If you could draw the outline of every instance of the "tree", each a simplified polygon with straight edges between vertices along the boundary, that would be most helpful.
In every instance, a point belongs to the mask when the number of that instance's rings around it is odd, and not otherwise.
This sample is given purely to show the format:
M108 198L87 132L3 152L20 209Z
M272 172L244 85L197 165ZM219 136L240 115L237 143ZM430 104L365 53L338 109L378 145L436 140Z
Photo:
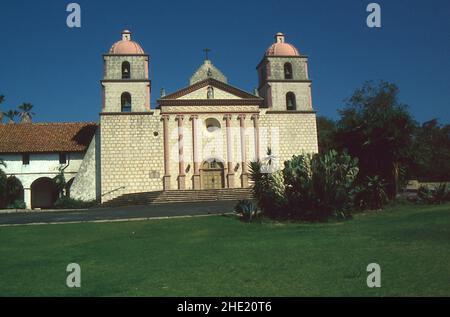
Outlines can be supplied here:
M8 124L13 124L14 122L15 117L19 114L19 112L15 110L8 110L7 112L3 112L4 115L9 119Z
M411 167L411 176L419 179L422 181L446 181L450 180L450 124L443 125L439 123L437 119L433 119L422 124L417 130L414 141L414 162Z
M319 153L327 153L332 149L336 149L335 135L336 131L336 122L333 120L324 116L317 116L317 122Z
M364 179L368 176L373 176L377 175L386 180L388 184L387 188L389 197L394 199L399 187L399 178L401 170L411 162L413 134L416 126L415 122L409 113L406 106L400 103L398 99L399 88L394 84L382 81L376 83L369 81L364 84L362 88L357 89L350 98L346 99L346 106L339 111L341 117L337 125L336 139L340 147L348 149L350 155L359 159L360 165L359 179Z
M24 103L18 107L20 111L19 114L22 123L29 123L32 121L32 117L36 114L33 112L31 112L33 105L29 103Z
M5 173L1 168L2 166L5 167L6 167L6 165L2 159L0 159L0 208L2 208L6 207L6 203L7 187L7 177Z
M0 106L5 100L5 99L4 95L0 95ZM3 120L3 113L0 109L0 124L2 124Z

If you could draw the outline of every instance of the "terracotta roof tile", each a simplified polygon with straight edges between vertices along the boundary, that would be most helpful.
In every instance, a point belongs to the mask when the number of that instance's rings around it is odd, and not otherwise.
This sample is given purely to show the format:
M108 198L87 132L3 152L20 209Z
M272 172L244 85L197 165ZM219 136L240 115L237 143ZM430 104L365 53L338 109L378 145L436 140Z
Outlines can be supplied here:
M32 153L41 152L82 152L86 151L88 146L94 135L96 130L97 124L92 122L78 122L76 123L35 123L13 124L6 124L0 125L0 153L24 153L28 152Z

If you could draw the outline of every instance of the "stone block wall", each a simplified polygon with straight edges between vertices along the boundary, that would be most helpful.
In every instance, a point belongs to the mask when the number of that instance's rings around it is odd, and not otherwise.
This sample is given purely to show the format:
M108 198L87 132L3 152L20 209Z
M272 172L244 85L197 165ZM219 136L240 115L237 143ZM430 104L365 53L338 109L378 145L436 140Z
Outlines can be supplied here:
M100 130L98 127L95 134L88 148L71 187L70 194L72 198L79 199L85 201L90 201L100 199L101 193L100 164Z
M146 114L113 114L115 115L102 114L100 123L101 129L101 157L102 203L125 193L130 193L163 190L162 178L164 173L163 135L161 117L154 112Z
M130 93L131 97L131 112L144 112L150 110L150 90L148 82L128 82L125 81L121 82L103 82L104 96L104 103L105 107L102 112L121 112L121 97L122 93L126 92Z
M314 112L308 113L301 113L297 112L287 113L268 113L264 110L265 115L261 115L261 125L267 129L261 129L261 151L266 152L268 146L271 147L275 160L281 169L283 166L283 162L290 159L293 155L313 153L318 153L318 147L316 121L316 115Z
M296 109L302 111L312 111L311 87L311 83L307 82L301 83L279 82L270 82L269 84L271 88L272 105L271 110L283 111L287 110L286 95L288 92L292 92L295 94L296 104Z
M126 61L130 63L130 79L135 80L139 80L148 79L148 56L134 56L108 55L104 57L104 62L105 67L103 79L108 80L118 80L122 79L122 63Z

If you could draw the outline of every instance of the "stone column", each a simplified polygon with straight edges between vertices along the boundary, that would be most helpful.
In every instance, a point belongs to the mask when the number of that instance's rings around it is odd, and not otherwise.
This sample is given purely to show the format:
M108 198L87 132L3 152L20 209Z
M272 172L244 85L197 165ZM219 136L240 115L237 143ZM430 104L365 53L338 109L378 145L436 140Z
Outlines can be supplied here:
M184 153L184 133L183 126L184 116L182 115L178 115L177 114L176 119L178 122L178 134L179 156L179 166L178 185L178 189L180 190L184 190L185 188L185 174Z
M224 117L224 118L226 122L226 131L227 153L227 180L228 188L233 188L235 187L234 180L234 174L232 146L232 130L231 123L232 115L227 113Z
M31 209L32 205L31 207L31 188L24 188L24 201L27 209Z
M193 157L194 165L193 186L194 190L201 189L200 178L200 173L199 166L200 168L199 151L199 143L200 137L199 133L200 133L198 125L198 115L191 115L190 119L192 122L192 127L193 149Z
M242 163L241 186L243 188L248 187L248 180L247 163L246 152L245 131L245 121L246 115L241 113L238 117L240 121L240 129L241 149L241 165Z
M168 127L169 115L162 115L163 125L164 150L164 168L163 185L163 189L166 190L170 190L170 159L169 138L169 131Z
M255 147L255 159L258 160L260 159L260 147L259 128L259 114L255 114L251 117L254 123L254 129Z

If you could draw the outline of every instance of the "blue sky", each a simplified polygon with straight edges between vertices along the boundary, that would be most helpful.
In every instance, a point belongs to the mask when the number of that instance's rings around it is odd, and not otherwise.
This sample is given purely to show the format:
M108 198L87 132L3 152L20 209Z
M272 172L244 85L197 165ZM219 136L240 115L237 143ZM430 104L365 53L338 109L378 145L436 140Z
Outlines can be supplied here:
M133 39L139 42L150 57L150 73L152 81L152 107L162 86L169 93L186 86L191 75L204 59L203 47L211 48L210 56L213 62L228 78L230 84L251 92L257 84L256 67L277 31L285 33L287 41L295 45L301 53L309 56L309 70L313 85L313 104L318 114L336 118L344 99L366 80L388 80L400 86L400 100L409 106L416 119L421 122L436 117L443 122L450 122L450 0L414 1L378 1L382 11L382 28L372 30L366 26L366 5L372 1L350 0L333 1L269 0L205 0L124 1L78 0L82 10L82 27L70 29L66 25L66 5L72 1L55 0L35 1L2 0L0 4L0 94L7 96L2 111L15 107L23 102L31 102L35 107L36 121L97 121L100 108L100 82L102 74L102 56L120 36L121 29L129 28L133 33Z

